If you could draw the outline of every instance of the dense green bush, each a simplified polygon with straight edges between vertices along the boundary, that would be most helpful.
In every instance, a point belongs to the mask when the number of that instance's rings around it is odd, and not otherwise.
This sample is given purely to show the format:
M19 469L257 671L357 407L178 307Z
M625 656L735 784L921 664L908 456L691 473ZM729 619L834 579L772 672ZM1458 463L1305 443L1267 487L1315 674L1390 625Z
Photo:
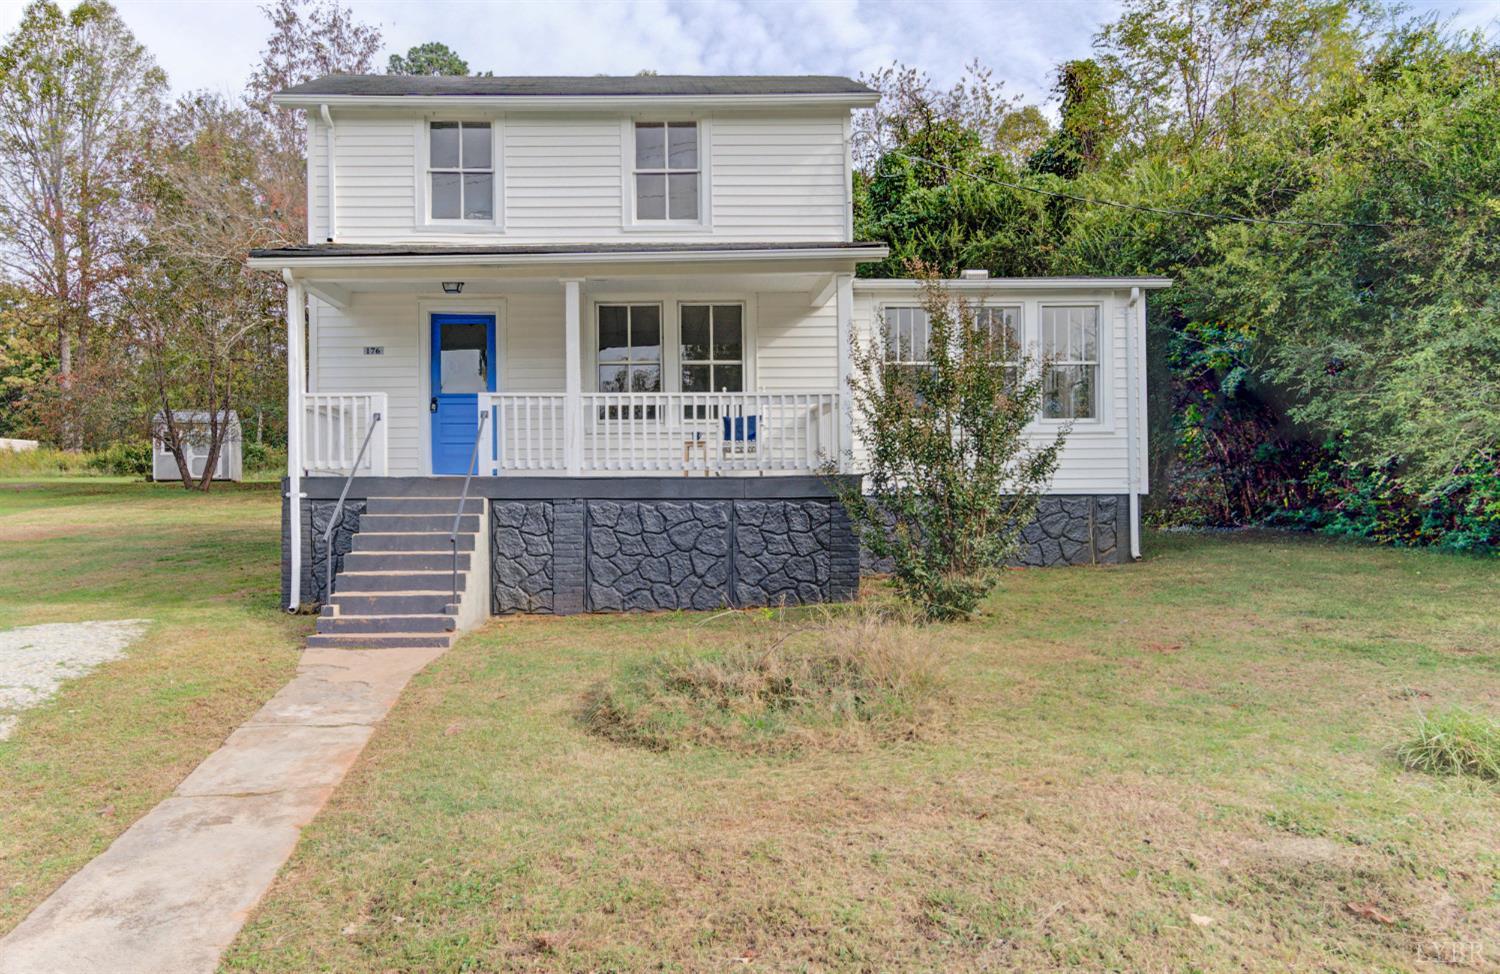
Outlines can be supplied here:
M1272 522L1394 543L1494 552L1497 500L1493 459L1500 450L1500 49L1481 35L1452 33L1432 19L1369 18L1366 6L1330 0L1272 0L1249 8L1232 0L1127 0L1121 19L1098 35L1099 65L1075 61L1059 71L1063 126L1023 170L928 110L911 112L904 141L877 164L858 203L859 235L889 241L894 258L919 258L948 274L974 266L999 274L1167 274L1177 283L1151 299L1153 477L1160 521L1220 525ZM884 276L900 269L889 264L863 271Z
M150 442L128 442L114 444L105 449L88 455L87 466L91 471L117 476L148 476L152 469L152 448Z

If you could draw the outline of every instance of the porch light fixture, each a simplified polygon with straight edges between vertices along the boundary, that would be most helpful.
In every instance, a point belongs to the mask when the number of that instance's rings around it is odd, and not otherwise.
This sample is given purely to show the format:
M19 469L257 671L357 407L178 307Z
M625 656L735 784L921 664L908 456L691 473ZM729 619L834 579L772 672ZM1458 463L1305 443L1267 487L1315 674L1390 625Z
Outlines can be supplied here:
M446 281L442 283L442 288L445 293L456 295L461 293L464 287L464 282L458 281Z

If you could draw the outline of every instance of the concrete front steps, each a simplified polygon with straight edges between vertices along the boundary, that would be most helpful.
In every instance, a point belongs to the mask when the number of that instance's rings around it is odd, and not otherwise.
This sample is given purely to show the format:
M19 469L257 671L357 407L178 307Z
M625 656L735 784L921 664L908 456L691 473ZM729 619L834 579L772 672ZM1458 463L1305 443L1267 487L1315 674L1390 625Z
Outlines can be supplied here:
M458 497L368 498L351 547L334 579L332 595L319 616L316 633L308 638L309 648L447 648L458 632L486 614L488 551L482 536L486 510L484 498L467 499L458 527L457 600L454 596L453 551L448 538L460 502Z

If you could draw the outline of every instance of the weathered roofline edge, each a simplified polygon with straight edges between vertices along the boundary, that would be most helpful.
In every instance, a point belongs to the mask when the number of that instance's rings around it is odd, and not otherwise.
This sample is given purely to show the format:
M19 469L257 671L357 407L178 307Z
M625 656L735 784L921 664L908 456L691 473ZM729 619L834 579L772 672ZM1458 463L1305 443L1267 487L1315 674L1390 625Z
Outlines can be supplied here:
M885 244L836 247L742 250L662 250L617 252L547 252L514 254L446 253L411 255L353 255L303 254L267 252L249 257L248 266L253 269L278 270L285 268L376 267L445 267L449 266L506 267L532 265L649 263L666 261L687 263L755 260L784 262L817 259L849 259L857 261L878 261L889 255Z
M611 109L642 107L714 107L759 108L803 106L818 107L870 108L879 102L877 93L828 93L717 95L655 95L633 94L611 95L343 95L277 94L270 99L275 106L295 109L342 108L417 108L421 110L456 108L492 107L510 109L566 108L572 110Z
M947 290L963 293L1003 290L1042 290L1075 287L1114 289L1132 288L1161 289L1173 286L1173 278L1154 276L1055 276L1047 277L960 279L946 279L938 282ZM880 279L856 278L853 283L854 290L872 292L894 291L905 292L920 289L924 282L920 279L904 278Z

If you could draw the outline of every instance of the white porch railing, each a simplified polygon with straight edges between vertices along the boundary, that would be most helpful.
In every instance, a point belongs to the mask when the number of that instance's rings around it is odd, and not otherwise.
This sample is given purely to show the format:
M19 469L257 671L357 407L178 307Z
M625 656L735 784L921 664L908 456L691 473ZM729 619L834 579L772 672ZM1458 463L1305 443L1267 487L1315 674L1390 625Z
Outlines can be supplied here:
M561 393L491 393L480 395L479 408L490 410L489 432L481 446L480 472L489 475L519 472L561 473L567 470L565 451L565 395Z
M304 413L303 432L303 463L308 475L349 475L374 414L379 412L384 420L376 426L364 460L356 474L364 476L385 476L387 471L389 413L386 393L307 393L302 396Z
M577 468L582 474L621 473L814 473L839 456L839 396L831 392L794 392L790 393L588 393L581 395L577 410ZM488 436L481 469L488 473L566 473L568 468L565 394L490 393L480 396L480 408L490 410L493 434Z

